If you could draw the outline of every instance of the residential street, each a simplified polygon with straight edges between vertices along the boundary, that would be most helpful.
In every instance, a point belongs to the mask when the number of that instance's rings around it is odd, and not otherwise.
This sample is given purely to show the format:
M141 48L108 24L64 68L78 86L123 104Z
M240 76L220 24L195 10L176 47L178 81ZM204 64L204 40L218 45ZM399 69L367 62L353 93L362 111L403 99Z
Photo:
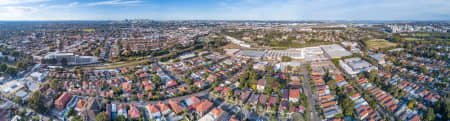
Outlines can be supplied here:
M302 80L304 86L304 90L308 100L309 105L308 103L308 109L311 113L310 114L310 120L313 121L320 121L320 120L315 107L315 102L314 97L315 97L312 90L311 91L311 86L309 80L308 69L307 69L305 64L303 64L302 69L303 70L301 75L304 77L304 80Z

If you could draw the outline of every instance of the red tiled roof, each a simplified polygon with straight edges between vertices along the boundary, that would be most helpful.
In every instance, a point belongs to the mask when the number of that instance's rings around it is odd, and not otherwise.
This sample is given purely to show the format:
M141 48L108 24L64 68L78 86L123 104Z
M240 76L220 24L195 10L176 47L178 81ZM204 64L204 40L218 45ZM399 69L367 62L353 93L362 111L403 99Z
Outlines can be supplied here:
M63 109L67 102L72 98L72 94L69 92L64 92L56 101L55 99L55 104L57 107L57 108L61 110L62 109Z
M130 105L130 109L128 110L128 114L130 118L135 119L140 118L140 113L136 106Z
M154 105L150 104L147 105L150 112L151 113L155 113L160 112L159 108Z
M217 118L219 116L222 111L222 110L218 108L215 108L211 110L211 113L215 115Z
M167 104L159 102L158 104L159 108L161 111L162 112L167 111L165 110L170 110L169 106Z
M172 109L175 113L181 113L185 110L184 109L177 101L169 100L169 104Z
M290 89L289 92L289 98L299 98L300 94L300 93L299 89Z
M80 109L84 109L83 108L86 103L86 100L79 100L77 104L76 103L76 108Z
M206 113L207 110L211 107L212 107L213 103L207 100L203 100L205 101L201 102L201 104L196 107L195 106L196 111L202 113Z

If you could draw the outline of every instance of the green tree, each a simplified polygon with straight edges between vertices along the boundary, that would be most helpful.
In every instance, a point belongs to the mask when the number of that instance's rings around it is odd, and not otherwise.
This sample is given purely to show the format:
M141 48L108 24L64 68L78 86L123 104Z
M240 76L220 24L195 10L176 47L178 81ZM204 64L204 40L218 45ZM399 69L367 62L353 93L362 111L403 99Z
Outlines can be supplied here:
M40 117L39 119L39 115L38 117L37 115L33 117L32 120L33 121L39 121Z
M158 75L154 74L152 78L152 82L155 83L156 86L159 86L161 83L161 79Z
M419 70L421 73L426 73L427 71L427 70L426 66L421 66L420 65Z
M327 84L330 88L330 89L334 90L335 88L336 90L337 84L336 80L332 79L328 81Z
M299 113L297 112L292 115L292 119L295 121L305 121L304 117Z
M75 116L73 116L71 120L72 121L83 121L81 117L82 116L77 115Z
M0 70L1 72L5 72L7 68L7 65L5 64L0 64Z
M290 71L288 72L292 71L293 67L289 65L286 67L287 71Z
M28 100L28 106L33 109L40 112L46 112L46 109L43 104L44 104L44 102L41 97L41 93L38 89L37 91L35 91L32 93L31 94L29 99Z
M185 81L188 85L192 85L193 84L193 80L189 78L186 78Z
M14 97L14 100L13 101L18 104L22 104L22 98L18 96Z
M408 108L412 109L410 110L414 110L414 109L416 102L416 100L413 99L409 101L408 104Z
M282 62L290 62L292 59L288 56L282 56Z
M18 62L17 64L16 62L16 67L20 70L24 70L26 68L26 64L22 62Z
M105 112L101 112L97 114L96 117L96 121L108 121L108 118L106 113Z
M116 121L126 121L126 119L123 115L119 115L116 117Z
M265 67L265 71L270 75L272 75L274 72L275 74L274 67L270 65Z
M17 69L13 67L9 67L6 69L6 73L12 76L16 76L17 72Z
M58 91L62 90L62 84L56 79L52 79L50 82L50 88L55 89L53 90L58 90Z
M101 49L97 49L95 54L96 56L100 56L101 51L99 50Z
M435 117L435 114L433 108L428 108L426 112L426 114L424 120L427 121L434 121Z

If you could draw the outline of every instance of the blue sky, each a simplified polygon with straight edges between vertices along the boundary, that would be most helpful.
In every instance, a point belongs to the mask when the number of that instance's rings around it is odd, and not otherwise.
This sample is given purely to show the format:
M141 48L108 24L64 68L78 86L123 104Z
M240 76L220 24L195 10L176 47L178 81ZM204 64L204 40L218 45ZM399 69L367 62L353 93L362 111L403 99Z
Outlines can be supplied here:
M447 0L0 0L0 20L112 20L137 19L172 20L450 20L450 2Z

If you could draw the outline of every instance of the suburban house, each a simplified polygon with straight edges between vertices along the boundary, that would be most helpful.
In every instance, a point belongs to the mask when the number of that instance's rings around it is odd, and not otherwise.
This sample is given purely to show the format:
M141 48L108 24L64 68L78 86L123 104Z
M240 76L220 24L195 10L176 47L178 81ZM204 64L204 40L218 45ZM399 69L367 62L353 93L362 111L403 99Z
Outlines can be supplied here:
M149 117L149 118L153 119L152 118L160 117L161 115L159 108L157 106L150 104L148 104L146 108L147 108Z

